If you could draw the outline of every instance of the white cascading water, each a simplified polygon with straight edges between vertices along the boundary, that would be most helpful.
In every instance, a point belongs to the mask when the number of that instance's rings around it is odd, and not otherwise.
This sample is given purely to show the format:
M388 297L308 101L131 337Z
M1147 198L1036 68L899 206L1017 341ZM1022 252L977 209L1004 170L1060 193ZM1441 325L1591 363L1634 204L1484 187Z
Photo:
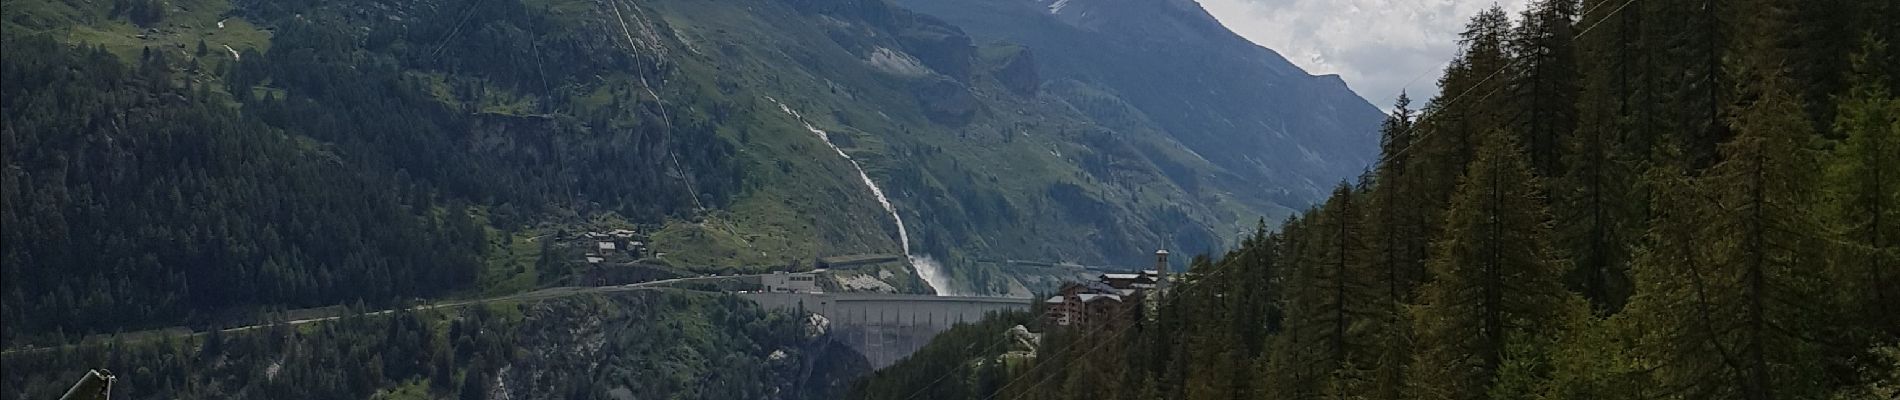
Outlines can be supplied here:
M784 112L798 119L804 128L817 136L840 156L847 160L857 172L860 179L871 192L875 199L892 218L896 226L901 250L910 262L917 275L940 296L958 295L952 287L949 276L944 272L941 264L928 255L912 254L906 226L903 219L878 185L871 179L858 162L831 141L827 132L812 125L797 112L778 100L766 96Z

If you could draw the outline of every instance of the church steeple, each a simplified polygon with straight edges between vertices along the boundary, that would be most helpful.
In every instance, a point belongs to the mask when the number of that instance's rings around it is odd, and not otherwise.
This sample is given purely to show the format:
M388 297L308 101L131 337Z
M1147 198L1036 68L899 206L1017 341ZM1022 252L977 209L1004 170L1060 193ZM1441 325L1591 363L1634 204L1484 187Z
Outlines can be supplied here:
M1168 282L1167 275L1169 267L1168 259L1169 255L1169 251L1164 248L1156 251L1156 262L1155 269L1157 277L1156 288L1165 288Z

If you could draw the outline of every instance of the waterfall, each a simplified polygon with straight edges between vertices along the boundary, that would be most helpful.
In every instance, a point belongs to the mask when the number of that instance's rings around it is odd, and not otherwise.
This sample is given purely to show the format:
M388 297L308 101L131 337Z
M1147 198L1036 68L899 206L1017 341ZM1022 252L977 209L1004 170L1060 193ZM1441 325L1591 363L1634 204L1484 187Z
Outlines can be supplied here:
M847 160L857 173L859 178L886 212L890 215L896 225L898 240L902 251L912 266L916 274L940 296L956 295L952 288L949 275L944 272L942 265L927 254L916 254L912 252L905 222L879 186L867 174L859 163L830 140L828 132L817 128L804 119L800 114L783 103L771 97L765 97L777 105L784 112L794 117L810 132L819 138L837 154Z

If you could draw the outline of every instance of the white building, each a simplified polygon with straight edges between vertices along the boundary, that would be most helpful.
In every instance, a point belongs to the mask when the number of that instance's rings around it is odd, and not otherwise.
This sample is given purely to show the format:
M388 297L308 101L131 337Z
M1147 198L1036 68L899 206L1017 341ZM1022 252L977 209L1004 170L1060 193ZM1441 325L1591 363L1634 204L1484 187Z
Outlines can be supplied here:
M778 293L822 293L816 282L817 275L812 273L789 273L782 271L778 271L760 277L765 292Z

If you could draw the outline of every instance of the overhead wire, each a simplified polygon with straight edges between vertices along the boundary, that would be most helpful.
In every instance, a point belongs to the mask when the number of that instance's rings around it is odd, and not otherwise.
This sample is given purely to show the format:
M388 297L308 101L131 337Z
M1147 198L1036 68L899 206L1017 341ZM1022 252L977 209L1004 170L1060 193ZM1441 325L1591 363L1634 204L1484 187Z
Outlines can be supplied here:
M1444 103L1439 110L1456 104L1467 95L1498 75L1509 69L1511 65L1508 61L1506 64ZM1571 40L1580 39L1595 28L1616 15L1638 0L1627 0L1595 23L1573 36ZM1390 154L1382 155L1380 162L1385 163L1398 156L1405 154L1424 139L1437 131L1428 131L1422 136L1413 140L1400 150ZM1435 111L1433 114L1422 114L1408 126L1406 130L1401 132L1401 136L1414 132L1431 116L1436 115ZM1500 86L1480 97L1478 101L1489 98L1493 94L1503 88ZM1579 17L1586 16L1606 3L1601 3ZM1438 106L1438 102L1433 102L1432 106Z
M429 54L429 58L436 58L447 44L454 38L473 15L478 8L483 4L483 0L475 0L464 13L458 21Z

